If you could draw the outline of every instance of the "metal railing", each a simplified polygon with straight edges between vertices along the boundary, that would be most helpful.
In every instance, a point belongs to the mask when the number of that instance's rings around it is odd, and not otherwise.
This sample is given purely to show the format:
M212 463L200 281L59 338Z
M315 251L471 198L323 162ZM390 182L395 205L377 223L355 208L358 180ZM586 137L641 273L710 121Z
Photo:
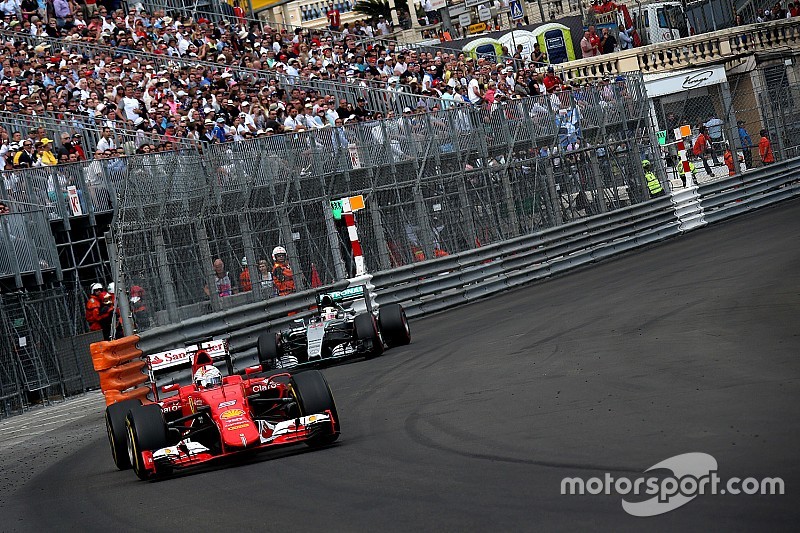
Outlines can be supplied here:
M33 115L0 111L0 126L6 130L10 137L13 132L20 132L24 138L33 130L43 129L45 136L55 141L56 145L53 150L60 147L60 134L69 132L71 139L74 134L80 135L80 146L90 160L96 151L105 124L109 122L106 118L92 118L81 114L68 112L58 113L45 112L41 114ZM189 139L166 136L148 131L136 130L127 123L117 120L111 120L112 139L117 147L122 148L128 156L144 144L164 145L169 142L175 149L185 149L193 147L195 143Z
M43 284L43 276L53 272L60 280L61 274L57 251L51 233L47 216L39 205L15 201L3 200L10 212L0 215L0 279L13 277L15 288L23 288L23 277L35 276L37 286Z
M596 261L684 233L680 212L694 206L704 212L707 222L714 222L800 195L800 158L757 170L743 178L729 178L699 188L699 195L680 190L676 194L482 247L424 262L378 272L357 283L370 283L374 288L378 304L402 303L410 317L418 317L483 298ZM256 303L152 329L141 334L138 347L148 354L180 346L208 336L228 337L236 368L240 370L257 363L255 346L258 335L265 331L276 330L293 319L308 316L309 310L288 316L290 312L309 308L314 302L314 290L299 293L264 304ZM338 282L333 288L340 289L346 282Z

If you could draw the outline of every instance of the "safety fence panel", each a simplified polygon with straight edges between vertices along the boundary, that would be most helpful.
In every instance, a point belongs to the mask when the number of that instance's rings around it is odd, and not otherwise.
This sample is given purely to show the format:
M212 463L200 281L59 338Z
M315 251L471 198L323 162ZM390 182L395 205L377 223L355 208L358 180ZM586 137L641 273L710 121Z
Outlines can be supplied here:
M7 287L22 288L27 277L34 277L37 285L42 285L44 277L50 275L52 279L60 279L61 275L59 260L54 241L53 241L47 216L40 206L27 203L4 200L9 212L0 214L0 283Z
M0 295L0 417L17 412L33 402L44 402L87 390L96 386L97 379L87 360L89 343L98 340L99 332L87 333L83 318L84 300L80 287L69 289L61 287L39 291L7 293Z

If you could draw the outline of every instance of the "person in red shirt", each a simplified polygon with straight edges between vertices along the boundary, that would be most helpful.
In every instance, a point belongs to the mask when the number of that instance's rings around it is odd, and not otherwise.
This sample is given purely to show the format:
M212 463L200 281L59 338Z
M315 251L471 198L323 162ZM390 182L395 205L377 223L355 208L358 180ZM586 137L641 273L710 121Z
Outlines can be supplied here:
M729 176L735 176L737 168L736 165L733 152L731 150L730 146L726 144L725 146L724 159L725 164L729 170ZM744 160L743 156L738 156L738 160L740 163Z
M239 0L234 0L233 5L233 11L235 18L236 16L237 21L240 26L246 26L245 11L241 6Z
M588 27L589 34L589 38L592 48L594 57L601 53L601 43L602 39L596 32L594 24Z
M774 154L771 145L771 143L768 137L768 130L762 129L760 132L761 138L759 142L759 152L761 160L763 165L767 165L775 162Z
M340 27L341 22L340 11L336 8L332 2L328 4L328 10L326 14L330 30L338 32Z
M554 69L551 65L547 70L547 73L544 77L542 81L544 85L547 92L549 93L553 88L562 84L562 82L559 77L554 74Z
M700 126L700 133L695 141L692 149L694 156L699 157L702 161L706 172L708 176L713 176L713 172L708 162L707 155L711 148L711 140L706 126Z

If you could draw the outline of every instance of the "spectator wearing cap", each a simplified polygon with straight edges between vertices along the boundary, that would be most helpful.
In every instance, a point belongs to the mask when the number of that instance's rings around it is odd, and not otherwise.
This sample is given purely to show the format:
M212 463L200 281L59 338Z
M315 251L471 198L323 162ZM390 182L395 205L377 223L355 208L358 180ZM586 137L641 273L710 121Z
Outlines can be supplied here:
M354 115L358 118L362 120L367 120L370 116L370 112L365 108L366 102L364 98L360 97L357 100L357 104L355 108L352 113Z
M37 154L37 159L33 166L53 166L58 164L58 158L52 153L52 140L44 136L36 146Z
M217 141L221 143L226 142L226 134L227 132L226 127L226 123L225 119L220 117L216 119L215 124L212 130L212 134L216 137Z
M556 77L554 69L551 65L547 70L547 72L543 79L543 82L546 92L550 93L557 87L562 84L561 80L557 75Z

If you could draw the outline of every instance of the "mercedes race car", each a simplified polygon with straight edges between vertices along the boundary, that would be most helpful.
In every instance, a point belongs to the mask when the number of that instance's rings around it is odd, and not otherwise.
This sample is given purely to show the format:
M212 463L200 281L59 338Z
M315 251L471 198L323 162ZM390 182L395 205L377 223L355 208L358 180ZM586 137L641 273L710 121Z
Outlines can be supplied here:
M315 314L308 319L297 320L292 326L277 333L267 332L260 335L257 341L257 350L260 364L265 368L277 369L290 368L300 365L317 365L347 358L360 356L371 358L381 355L385 348L409 344L412 338L404 309L398 304L382 305L377 313L373 312L367 289L363 284L342 290L318 294ZM354 305L363 302L363 306Z
M314 447L329 445L338 439L340 433L339 418L334 400L326 380L317 369L294 373L283 372L263 373L260 366L248 368L245 376L233 375L231 361L225 345L224 352L229 371L225 377L214 364L210 343L172 352L191 356L192 384L169 383L161 388L161 393L176 393L159 400L150 357L150 375L157 401L144 404L139 400L126 400L108 406L104 416L114 463L121 470L132 467L137 476L144 480L169 474L176 470L194 466L246 451L261 450L299 443ZM166 365L163 353L155 356L160 365Z

